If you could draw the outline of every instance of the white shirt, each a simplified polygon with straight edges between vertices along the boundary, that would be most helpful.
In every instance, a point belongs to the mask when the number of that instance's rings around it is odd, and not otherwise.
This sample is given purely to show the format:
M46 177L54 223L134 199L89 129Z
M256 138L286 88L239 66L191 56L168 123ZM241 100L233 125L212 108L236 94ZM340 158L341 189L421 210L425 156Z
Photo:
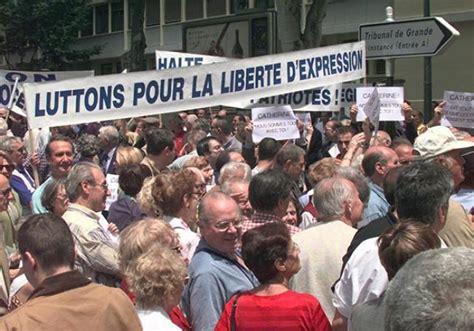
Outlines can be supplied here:
M178 235L180 243L181 249L181 255L186 262L189 263L193 256L197 246L200 240L200 236L196 233L191 230L184 220L180 218L164 215L163 219L171 225L171 226Z
M388 276L385 269L382 265L379 259L377 237L364 240L356 249L345 266L340 279L335 288L333 300L333 306L345 317L350 318L352 309L355 305L377 299L385 291L388 284ZM441 239L441 248L447 248L446 244Z
M179 327L172 323L170 319L168 314L167 314L162 307L158 307L154 310L143 310L137 307L137 313L143 328L143 331L182 331Z

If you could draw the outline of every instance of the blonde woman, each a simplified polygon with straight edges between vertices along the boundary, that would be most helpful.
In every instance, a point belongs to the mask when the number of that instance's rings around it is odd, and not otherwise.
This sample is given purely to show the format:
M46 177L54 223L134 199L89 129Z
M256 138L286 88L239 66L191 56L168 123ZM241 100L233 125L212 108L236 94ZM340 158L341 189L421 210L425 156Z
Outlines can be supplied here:
M182 329L174 324L170 318L170 314L179 302L181 297L187 272L185 263L180 259L179 255L168 247L155 243L149 250L130 262L125 270L125 274L131 290L136 296L136 309L144 331L151 330L178 331Z

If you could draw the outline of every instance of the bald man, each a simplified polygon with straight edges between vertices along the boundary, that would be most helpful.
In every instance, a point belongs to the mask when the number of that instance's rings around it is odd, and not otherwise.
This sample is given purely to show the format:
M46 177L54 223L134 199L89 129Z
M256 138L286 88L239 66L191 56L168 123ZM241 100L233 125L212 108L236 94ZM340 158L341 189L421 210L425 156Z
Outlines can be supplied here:
M396 152L385 146L373 146L367 150L362 161L362 167L366 176L369 178L369 186L371 190L368 204L367 205L364 210L362 221L357 224L359 228L366 225L376 219L385 216L389 210L390 206L384 195L382 186L385 175L392 169L400 166L399 158Z

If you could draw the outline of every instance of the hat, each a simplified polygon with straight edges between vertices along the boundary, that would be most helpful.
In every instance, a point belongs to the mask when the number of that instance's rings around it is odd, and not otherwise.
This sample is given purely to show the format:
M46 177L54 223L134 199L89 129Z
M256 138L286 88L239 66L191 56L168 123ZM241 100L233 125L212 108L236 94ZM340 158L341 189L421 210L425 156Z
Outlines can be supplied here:
M437 126L430 128L424 133L417 137L414 144L414 150L418 152L423 159L430 158L455 150L470 148L474 148L474 142L463 140L457 140L453 133L447 127L441 126Z

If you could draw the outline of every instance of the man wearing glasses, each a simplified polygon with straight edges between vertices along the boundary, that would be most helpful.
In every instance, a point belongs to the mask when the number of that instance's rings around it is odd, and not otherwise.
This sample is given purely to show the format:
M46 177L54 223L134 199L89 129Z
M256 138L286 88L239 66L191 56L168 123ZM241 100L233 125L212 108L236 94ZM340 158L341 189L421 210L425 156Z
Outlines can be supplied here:
M99 166L88 162L78 162L71 170L66 180L65 184L70 203L66 211L63 216L71 231L75 240L77 253L76 266L83 274L94 282L106 285L114 286L120 276L118 261L118 247L111 234L108 230L101 226L100 221L100 214L105 207L105 203L106 199L110 194L104 174Z
M202 238L198 246L189 266L189 281L183 293L183 308L194 330L214 330L215 326L226 303L234 293L249 290L257 286L258 282L254 275L245 265L237 250L240 244L242 219L241 212L236 202L229 196L221 192L211 192L204 197L198 210L199 227Z

